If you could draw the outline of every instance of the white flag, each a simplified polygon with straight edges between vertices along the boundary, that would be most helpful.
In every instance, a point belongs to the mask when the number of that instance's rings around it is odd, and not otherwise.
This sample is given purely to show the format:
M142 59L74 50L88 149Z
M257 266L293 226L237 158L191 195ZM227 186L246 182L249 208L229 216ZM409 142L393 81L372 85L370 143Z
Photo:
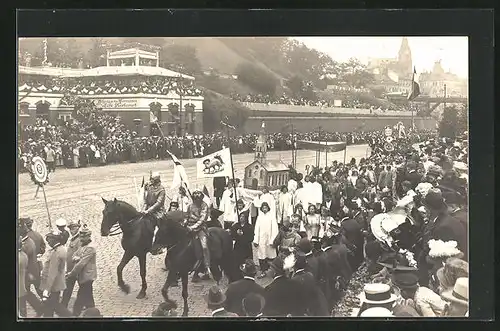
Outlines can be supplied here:
M224 148L224 149L206 156L197 160L197 178L229 177L233 176L232 175L231 153L229 148Z
M172 185L171 189L177 189L182 186L184 186L189 192L189 183L186 172L184 167L177 157L169 151L167 149L167 153L171 156L174 163L174 172Z

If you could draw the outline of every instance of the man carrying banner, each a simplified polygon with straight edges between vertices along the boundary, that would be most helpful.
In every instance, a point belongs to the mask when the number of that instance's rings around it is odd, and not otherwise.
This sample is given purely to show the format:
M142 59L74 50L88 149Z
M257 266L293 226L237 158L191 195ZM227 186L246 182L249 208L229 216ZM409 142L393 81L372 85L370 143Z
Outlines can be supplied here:
M203 261L205 268L203 279L208 279L213 278L210 269L210 260L209 251L207 243L207 232L206 224L209 214L209 207L203 200L204 195L200 190L196 189L192 194L193 203L189 206L187 214L186 223L187 229L192 232L195 238L199 239L199 243L201 244L201 253L198 245L195 244L195 249L198 260L197 266L199 261ZM197 271L198 269L196 266L192 281L197 283L200 279Z
M160 174L159 172L153 172L151 176L151 180L146 186L145 207L144 214L152 217L156 224L164 217L165 213L165 208L164 208L166 193L165 189L161 183Z

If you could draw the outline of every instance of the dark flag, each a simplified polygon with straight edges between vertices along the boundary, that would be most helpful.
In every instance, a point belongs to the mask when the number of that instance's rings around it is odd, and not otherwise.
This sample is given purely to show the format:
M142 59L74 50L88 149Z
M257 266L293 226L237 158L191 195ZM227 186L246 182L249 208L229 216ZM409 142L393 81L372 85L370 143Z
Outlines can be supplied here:
M418 83L415 80L416 69L414 67L414 71L412 77L412 86L411 91L408 96L408 100L410 101L414 99L418 96L420 95L420 87Z

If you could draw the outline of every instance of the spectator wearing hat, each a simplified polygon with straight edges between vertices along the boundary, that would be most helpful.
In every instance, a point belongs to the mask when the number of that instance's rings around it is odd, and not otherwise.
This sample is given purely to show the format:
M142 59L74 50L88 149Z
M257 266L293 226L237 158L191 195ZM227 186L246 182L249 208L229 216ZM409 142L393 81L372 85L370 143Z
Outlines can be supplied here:
M224 307L226 299L226 297L218 286L214 286L209 289L208 293L205 298L207 303L208 308L212 310L211 317L220 317L224 318L231 317L237 317L238 315L234 313L226 311Z
M469 278L461 277L457 279L453 288L446 290L441 293L442 298L449 303L446 307L443 316L454 317L462 317L468 315L469 305Z
M393 313L388 309L383 307L373 307L365 310L360 314L360 317L377 318L381 318L394 317Z
M47 165L47 169L49 173L51 172L55 172L55 168L56 154L54 149L53 149L51 144L50 143L46 145L45 150L45 161Z
M263 316L263 310L265 306L265 299L263 295L251 292L247 294L242 301L242 307L244 314L239 316L255 317L259 317Z
M74 265L73 257L75 252L81 247L80 235L79 231L81 226L80 221L70 220L68 224L68 228L71 236L67 249L66 262L66 270L72 270ZM76 277L66 277L66 289L64 290L61 302L67 308L73 291L76 281Z
M257 268L253 260L254 259L248 259L239 267L243 274L243 279L234 282L229 284L225 294L226 298L225 307L227 311L235 313L241 316L246 316L242 306L242 301L248 294L253 293L261 295L264 295L265 291L264 288L255 282L255 277L257 273Z
M41 295L41 292L39 288L40 280L40 274L41 270L37 255L36 245L34 241L28 236L28 229L25 218L19 218L19 233L22 238L22 248L23 252L27 255L28 261L28 272L26 276L25 282L27 291L31 293L31 285L34 285L38 295Z
M302 296L303 290L298 287L296 282L293 281L286 276L286 272L283 258L277 257L271 264L271 272L274 276L273 280L269 285L265 287L265 292L264 296L266 304L264 310L264 316L285 316L289 315L294 316L304 316L306 310L306 306Z
M446 290L452 289L457 279L463 277L469 277L469 267L467 262L461 259L453 257L449 257L446 261L443 267L437 270L435 277L438 284L436 292L441 293Z
M248 213L239 214L239 222L235 223L231 228L231 235L234 241L234 250L233 248L235 262L239 265L243 264L248 259L253 259L253 255L252 242L254 238L254 231L252 225L248 221Z
M25 220L25 224L27 228L27 230L26 235L31 239L32 239L35 244L36 250L35 249L38 258L42 256L45 252L46 248L46 245L42 235L38 232L34 230L33 231L32 225L33 227L33 219L31 218L26 218Z
M304 254L306 262L306 271L311 272L315 280L319 280L320 276L319 267L319 263L318 259L314 256L312 251L313 247L312 243L306 238L301 238L297 245L297 249L299 254Z
M95 304L93 294L93 283L97 277L96 254L96 249L91 243L91 230L85 224L80 231L80 238L81 246L74 254L72 259L73 265L72 269L66 274L66 279L71 278L76 278L79 284L79 288L73 309L74 316L79 316L84 308L82 307L89 308L95 307Z
M417 170L417 164L413 161L409 161L406 166L407 170L406 176L404 178L405 181L409 181L411 185L409 189L414 190L418 184L422 181L422 177Z
M306 314L309 316L329 316L328 304L324 294L319 287L312 273L306 270L307 266L306 256L302 252L297 254L295 254L296 260L294 267L295 270L291 278L291 280L297 283L297 287L303 291L302 297L306 304Z
M65 219L61 218L58 218L55 223L56 227L61 233L61 235L62 245L66 245L67 241L68 242L70 235L70 233L66 230L67 222Z
M358 317L366 310L370 308L376 307L380 307L385 308L391 311L395 305L397 297L392 291L391 286L387 284L375 283L369 283L364 285L363 291L360 295L361 306L358 312Z
M28 270L28 258L27 254L23 250L23 243L22 238L20 235L17 242L18 246L18 289L19 317L27 317L27 303L29 303L37 313L37 317L42 315L42 305L38 298L30 291L26 289L28 284L26 281L33 277Z
M56 230L46 235L46 240L50 248L50 249L42 271L40 288L42 291L42 300L44 303L44 317L53 317L55 312L60 317L67 317L71 316L71 312L60 303L61 292L65 290L66 286L65 278L66 264L66 248L62 243L64 239L60 231Z
M419 262L419 266L421 266L428 272L429 268L428 263L424 261L429 251L428 243L430 239L446 241L457 241L457 248L462 252L467 252L467 229L455 218L449 215L448 208L444 201L441 191L438 189L431 189L427 194L424 200L424 204L430 213L429 222L424 228L422 237L425 250L419 260L422 260L422 265ZM426 281L422 284L428 284L428 275Z

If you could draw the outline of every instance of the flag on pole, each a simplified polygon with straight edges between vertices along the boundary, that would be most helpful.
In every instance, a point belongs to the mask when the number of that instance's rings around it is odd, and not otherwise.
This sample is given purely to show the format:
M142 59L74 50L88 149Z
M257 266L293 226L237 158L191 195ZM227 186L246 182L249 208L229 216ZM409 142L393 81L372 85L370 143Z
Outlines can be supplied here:
M231 177L233 170L231 160L231 153L229 148L223 148L223 149L203 157L197 160L197 178L229 177Z
M150 111L150 123L157 123L158 119L153 113L154 112Z
M184 186L188 191L189 193L189 183L187 175L184 167L178 158L173 154L169 151L167 149L167 153L171 156L174 163L174 172L172 185L171 189L177 189L182 186Z
M414 71L412 77L412 85L411 90L408 96L408 100L410 101L414 99L418 96L420 95L420 88L419 84L415 81L415 78L416 70L414 66Z
M202 193L204 194L203 201L209 206L213 205L212 204L212 201L210 195L206 186L205 184L203 187Z

